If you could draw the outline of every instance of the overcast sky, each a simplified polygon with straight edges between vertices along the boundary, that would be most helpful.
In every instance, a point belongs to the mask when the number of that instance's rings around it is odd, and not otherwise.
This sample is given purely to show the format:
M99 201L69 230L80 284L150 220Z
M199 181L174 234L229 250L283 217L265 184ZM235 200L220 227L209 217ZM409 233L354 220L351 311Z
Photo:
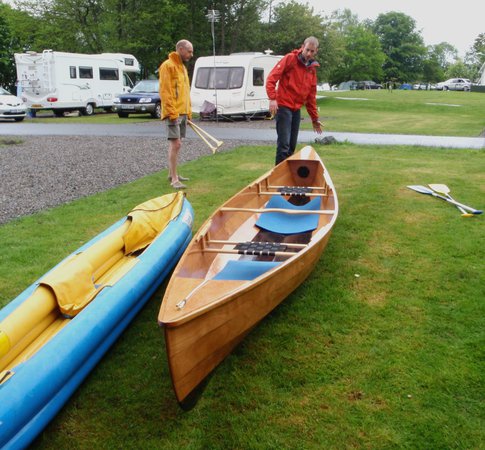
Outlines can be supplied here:
M485 0L466 0L451 2L443 0L342 0L335 2L324 0L299 0L300 3L307 3L314 8L315 12L324 15L328 15L335 10L351 9L352 13L357 15L360 21L368 18L374 20L379 14L394 11L401 12L413 18L416 22L416 29L421 32L425 45L433 45L443 42L447 42L456 47L461 57L471 48L480 33L485 33Z

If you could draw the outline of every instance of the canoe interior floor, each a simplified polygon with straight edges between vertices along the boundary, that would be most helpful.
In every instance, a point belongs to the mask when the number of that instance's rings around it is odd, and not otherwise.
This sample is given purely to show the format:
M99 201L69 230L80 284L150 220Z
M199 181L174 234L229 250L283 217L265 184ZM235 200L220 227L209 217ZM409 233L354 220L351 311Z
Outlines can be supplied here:
M15 348L12 349L10 353L0 360L0 370L4 371L8 371L10 370L19 364L26 361L34 355L43 345L54 337L63 327L69 323L71 319L64 318L60 313L55 313L56 317L52 317L52 321L46 327L33 341L12 359L12 354L15 354ZM46 321L50 320L46 317ZM9 360L5 359L9 356ZM52 316L54 316L53 312Z

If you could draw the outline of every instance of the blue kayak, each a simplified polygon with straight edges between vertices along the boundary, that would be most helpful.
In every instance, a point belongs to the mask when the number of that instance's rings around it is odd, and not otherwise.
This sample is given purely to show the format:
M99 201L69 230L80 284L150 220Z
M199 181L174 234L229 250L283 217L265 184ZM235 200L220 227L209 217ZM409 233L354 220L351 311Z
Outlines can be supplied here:
M186 248L192 236L193 210L183 193L179 192L156 198L137 206L125 217L70 255L28 288L0 311L0 449L26 448L56 414L148 300L174 266Z

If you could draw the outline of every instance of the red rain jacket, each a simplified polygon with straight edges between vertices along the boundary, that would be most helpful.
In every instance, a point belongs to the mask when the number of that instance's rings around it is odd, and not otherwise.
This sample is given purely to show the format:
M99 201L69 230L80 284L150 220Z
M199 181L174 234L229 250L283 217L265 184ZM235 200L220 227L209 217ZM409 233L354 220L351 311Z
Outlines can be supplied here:
M271 71L266 82L266 88L267 94L270 100L277 100L278 106L283 106L295 111L300 109L304 104L313 122L318 120L318 113L316 103L316 90L317 80L316 67L320 66L315 60L307 67L298 57L301 49L296 49L284 56ZM279 81L278 88L276 86Z

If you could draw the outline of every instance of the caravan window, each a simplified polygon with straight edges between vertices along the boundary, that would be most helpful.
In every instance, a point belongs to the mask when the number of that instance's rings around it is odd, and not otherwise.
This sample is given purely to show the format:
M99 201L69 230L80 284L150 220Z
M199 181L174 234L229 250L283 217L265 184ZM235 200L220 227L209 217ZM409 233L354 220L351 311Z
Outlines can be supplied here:
M99 71L99 76L100 80L119 80L119 73L118 69L106 68L100 68Z
M126 87L133 88L134 86L134 82L130 77L128 73L124 72L123 73L123 85Z
M94 78L93 77L93 68L91 67L80 66L79 69L79 78L90 79Z
M264 69L260 68L253 68L253 86L264 86Z
M77 73L76 66L70 66L70 78L72 79L76 79L77 77Z
M199 68L196 76L195 87L202 89L214 89L214 73L216 77L215 89L237 89L242 87L244 78L244 67L215 68L211 67L212 68Z

